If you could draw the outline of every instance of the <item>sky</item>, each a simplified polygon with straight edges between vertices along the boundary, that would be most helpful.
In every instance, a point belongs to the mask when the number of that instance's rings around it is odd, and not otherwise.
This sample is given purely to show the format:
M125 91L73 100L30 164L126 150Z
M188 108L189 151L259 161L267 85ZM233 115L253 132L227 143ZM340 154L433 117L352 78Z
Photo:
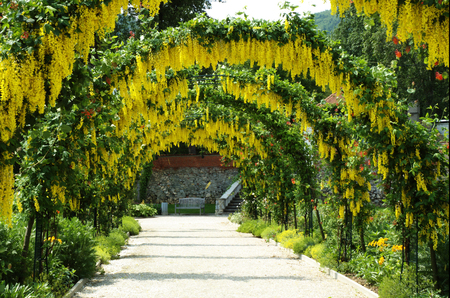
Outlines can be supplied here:
M211 0L211 9L207 10L207 13L210 17L221 20L228 16L236 16L235 13L241 11L246 13L250 18L272 20L277 20L281 18L280 13L289 11L281 11L278 6L278 3L284 3L284 0L225 0L225 3L217 2L212 2L215 0ZM328 0L324 5L323 0L304 0L303 3L299 0L291 0L289 4L299 6L295 11L299 13L308 12L315 13L330 9L332 8ZM247 9L244 9L245 5Z

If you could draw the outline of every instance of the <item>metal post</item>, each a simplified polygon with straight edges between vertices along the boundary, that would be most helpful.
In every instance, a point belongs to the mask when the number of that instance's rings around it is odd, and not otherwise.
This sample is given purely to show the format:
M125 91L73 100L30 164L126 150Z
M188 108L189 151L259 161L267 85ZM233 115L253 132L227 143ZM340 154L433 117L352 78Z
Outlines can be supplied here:
M42 225L43 223L41 214L37 213L36 216L36 221L35 242L34 262L33 267L33 281L34 283L36 276L37 271L39 277L42 272L41 268L42 246Z

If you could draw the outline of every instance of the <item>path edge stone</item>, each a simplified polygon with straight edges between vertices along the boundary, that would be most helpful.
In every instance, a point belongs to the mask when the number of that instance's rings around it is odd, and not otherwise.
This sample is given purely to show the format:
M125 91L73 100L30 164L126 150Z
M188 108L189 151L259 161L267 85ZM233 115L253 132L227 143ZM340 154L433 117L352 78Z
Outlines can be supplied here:
M329 268L322 266L321 271L335 279L339 280L351 286L355 289L367 296L369 298L378 298L379 296L378 294L363 286L349 278ZM319 262L305 255L301 254L295 254L292 249L286 248L279 243L269 238L269 243L273 244L285 250L298 256L302 260L314 265L321 266Z
M63 297L64 298L69 298L73 297L73 295L81 290L89 279L87 278L82 278L84 279L80 279ZM100 268L101 266L101 261L99 260L96 264L96 268Z

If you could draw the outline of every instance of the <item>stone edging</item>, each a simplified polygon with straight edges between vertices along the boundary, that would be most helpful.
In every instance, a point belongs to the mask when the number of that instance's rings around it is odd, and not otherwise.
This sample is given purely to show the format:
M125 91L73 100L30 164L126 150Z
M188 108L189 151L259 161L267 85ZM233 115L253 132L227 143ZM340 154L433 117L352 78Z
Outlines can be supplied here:
M89 279L87 278L82 278L84 279L80 279L63 297L64 298L69 298L73 297L74 294L82 289L82 288ZM98 260L96 264L96 268L99 269L101 266L101 260ZM128 237L125 241L125 245L128 244L128 241L130 237L130 232L128 232L126 233ZM126 248L126 246L121 246L121 248L122 250Z
M73 295L77 292L81 290L81 289L85 284L88 280L87 278L82 278L84 279L80 279L69 291L69 292L64 295L63 298L69 298L73 297Z
M378 298L379 296L378 294L363 286L349 278L333 270L326 267L321 267L321 271L335 279L339 280L351 286L368 297L371 298ZM296 254L300 259L314 265L320 266L320 263L309 257L302 254ZM295 254L292 249L286 248L282 246L278 243L271 239L269 239L269 243L271 243L291 253Z
M74 294L81 290L86 283L89 279L87 278L82 278L84 279L80 279L63 297L64 298L69 298L73 297ZM99 260L96 264L96 268L99 268L101 265L101 261Z

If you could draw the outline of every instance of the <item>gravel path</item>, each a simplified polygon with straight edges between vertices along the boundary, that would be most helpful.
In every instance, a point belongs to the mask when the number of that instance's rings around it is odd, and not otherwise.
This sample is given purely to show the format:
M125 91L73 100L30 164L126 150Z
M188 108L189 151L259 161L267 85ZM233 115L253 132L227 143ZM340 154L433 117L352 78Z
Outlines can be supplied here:
M230 223L225 216L172 215L139 220L143 230L138 236L131 237L127 246L120 254L120 259L111 261L109 265L104 265L105 275L98 275L88 282L81 292L77 293L74 297L195 297L287 297L325 297L366 297L351 287L320 272L318 267L297 259L284 250L253 236L236 232L237 225Z

